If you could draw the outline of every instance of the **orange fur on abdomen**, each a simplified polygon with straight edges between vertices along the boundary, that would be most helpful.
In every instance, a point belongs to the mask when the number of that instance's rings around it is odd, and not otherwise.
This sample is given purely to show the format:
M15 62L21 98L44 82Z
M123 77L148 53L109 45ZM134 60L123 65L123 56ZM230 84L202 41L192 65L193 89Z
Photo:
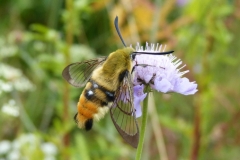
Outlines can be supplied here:
M87 84L85 88L80 96L79 101L77 105L78 111L74 118L79 128L84 128L89 131L92 127L93 123L93 121L97 121L104 117L104 115L108 112L109 108L109 106L107 106L112 104L114 92L108 90L99 85L98 83L92 80L90 80Z
M81 94L79 100L77 107L78 109L78 113L77 117L78 125L79 128L84 128L85 122L89 119L93 119L94 113L95 115L98 111L98 107L97 104L94 103L94 102L87 100L83 94ZM84 94L84 91L83 92Z

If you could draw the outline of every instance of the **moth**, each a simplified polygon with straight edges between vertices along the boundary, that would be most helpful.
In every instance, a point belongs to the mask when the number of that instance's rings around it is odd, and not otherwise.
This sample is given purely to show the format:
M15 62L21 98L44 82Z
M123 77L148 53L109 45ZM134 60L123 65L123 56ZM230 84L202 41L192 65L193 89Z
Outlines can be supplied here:
M73 117L79 128L91 130L94 121L98 121L105 116L105 114L109 111L114 125L119 133L126 142L135 148L137 148L139 139L139 129L135 114L132 79L132 73L134 70L133 61L138 54L142 54L163 55L172 53L173 51L153 53L139 52L135 51L132 47L126 47L118 27L118 17L116 17L114 22L116 30L122 42L125 47L117 50L109 54L109 56L85 61L83 62L77 62L69 65L63 70L62 75L67 82L76 87L85 87L80 96L77 106L78 113Z

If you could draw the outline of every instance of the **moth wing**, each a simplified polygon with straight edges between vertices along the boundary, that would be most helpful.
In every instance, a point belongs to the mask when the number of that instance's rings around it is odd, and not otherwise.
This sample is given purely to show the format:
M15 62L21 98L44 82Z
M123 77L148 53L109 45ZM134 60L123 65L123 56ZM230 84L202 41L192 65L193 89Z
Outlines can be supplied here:
M64 68L62 75L67 82L76 87L82 87L87 83L90 78L92 73L97 67L102 65L106 59L106 57L101 57L103 58L94 59L81 62L78 62L71 64Z
M111 118L116 128L119 133L127 143L128 143L135 148L137 148L139 139L139 130L135 114L135 111L133 99L133 91L130 74L128 73L124 78L120 85L119 89L116 92L115 100L114 101L111 107L110 112Z

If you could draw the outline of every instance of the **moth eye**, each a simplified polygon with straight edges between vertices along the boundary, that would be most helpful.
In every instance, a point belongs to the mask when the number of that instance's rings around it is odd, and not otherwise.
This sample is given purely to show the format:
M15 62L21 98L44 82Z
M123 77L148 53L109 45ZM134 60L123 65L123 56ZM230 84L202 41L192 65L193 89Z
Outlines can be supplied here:
M132 53L131 55L131 59L134 60L135 60L136 54L137 53Z

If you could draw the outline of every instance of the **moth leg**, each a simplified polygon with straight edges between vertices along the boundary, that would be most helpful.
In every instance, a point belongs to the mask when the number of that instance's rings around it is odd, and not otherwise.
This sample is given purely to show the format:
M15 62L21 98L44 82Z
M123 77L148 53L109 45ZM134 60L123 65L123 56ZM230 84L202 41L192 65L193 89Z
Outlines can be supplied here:
M155 67L155 66L147 64L135 64L137 65L133 66L131 73L132 74L135 69L135 67L140 66L145 67L150 66L151 67Z

